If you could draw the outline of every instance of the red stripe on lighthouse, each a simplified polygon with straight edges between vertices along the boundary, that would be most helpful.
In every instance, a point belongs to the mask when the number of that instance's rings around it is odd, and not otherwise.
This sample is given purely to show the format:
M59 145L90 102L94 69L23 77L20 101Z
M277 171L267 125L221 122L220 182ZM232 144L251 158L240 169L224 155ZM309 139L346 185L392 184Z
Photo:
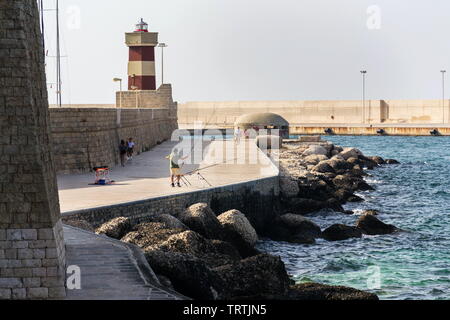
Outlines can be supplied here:
M140 90L156 90L156 77L154 76L141 76L135 75L137 76L129 76L128 81L129 86L128 90L133 90L132 86L133 87L137 87Z
M129 54L129 61L155 61L155 58L154 47L147 46L144 46L140 47L130 47Z

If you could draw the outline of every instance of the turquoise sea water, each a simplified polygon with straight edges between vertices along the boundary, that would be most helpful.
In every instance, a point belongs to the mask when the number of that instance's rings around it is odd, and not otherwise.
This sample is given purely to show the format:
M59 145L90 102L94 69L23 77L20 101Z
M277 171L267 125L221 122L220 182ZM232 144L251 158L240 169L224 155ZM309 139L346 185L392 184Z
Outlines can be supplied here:
M375 155L399 160L402 164L381 167L369 172L371 176L366 179L377 191L357 193L367 200L362 203L344 205L346 209L354 210L357 214L348 216L340 213L326 212L312 214L309 218L324 228L336 223L353 225L362 209L376 209L380 211L379 218L383 221L397 226L407 231L393 235L365 236L361 239L352 239L336 242L330 242L320 239L313 245L305 245L268 241L260 241L259 249L281 256L294 280L298 282L312 281L336 285L344 285L374 292L382 299L450 299L450 137L405 137L325 136L324 139L342 146L358 147L365 155Z

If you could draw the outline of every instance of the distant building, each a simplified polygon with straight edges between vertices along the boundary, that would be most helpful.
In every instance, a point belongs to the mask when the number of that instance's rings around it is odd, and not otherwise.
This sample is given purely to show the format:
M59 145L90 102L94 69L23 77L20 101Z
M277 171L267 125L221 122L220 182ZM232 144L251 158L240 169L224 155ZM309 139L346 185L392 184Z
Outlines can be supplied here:
M234 126L235 128L239 128L242 130L253 129L257 132L262 129L266 129L268 135L276 134L283 138L289 138L289 123L284 118L279 115L272 113L253 113L247 114L241 116L235 121ZM278 133L272 130L277 128Z

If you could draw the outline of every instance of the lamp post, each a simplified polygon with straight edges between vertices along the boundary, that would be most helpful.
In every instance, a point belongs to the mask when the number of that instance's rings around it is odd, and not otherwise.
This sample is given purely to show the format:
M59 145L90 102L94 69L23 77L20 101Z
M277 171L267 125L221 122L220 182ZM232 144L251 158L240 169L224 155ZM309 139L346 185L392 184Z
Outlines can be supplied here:
M122 79L120 78L113 78L114 83L115 82L119 82L120 84L119 102L119 108L122 108ZM116 106L117 108L117 105Z
M446 70L441 70L442 76L442 121L444 125L445 123L445 76Z
M362 110L362 118L363 116L362 122L365 123L365 99L366 101L365 94L365 77L367 73L367 71L365 70L361 70L360 72L362 75L362 105L363 103Z
M161 67L161 78L162 76L161 84L164 84L164 48L168 47L168 45L164 43L159 43L158 47L162 48L161 49L161 60L162 58Z

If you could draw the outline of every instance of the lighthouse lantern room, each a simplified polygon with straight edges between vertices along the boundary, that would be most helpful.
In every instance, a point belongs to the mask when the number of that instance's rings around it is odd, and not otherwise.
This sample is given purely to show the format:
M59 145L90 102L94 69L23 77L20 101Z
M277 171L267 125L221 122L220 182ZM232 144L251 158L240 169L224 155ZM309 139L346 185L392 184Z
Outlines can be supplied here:
M155 48L158 44L158 33L154 32L149 32L147 23L142 18L137 25L134 32L130 32L125 34L126 44L129 48L128 77L128 90L156 90L155 56Z

